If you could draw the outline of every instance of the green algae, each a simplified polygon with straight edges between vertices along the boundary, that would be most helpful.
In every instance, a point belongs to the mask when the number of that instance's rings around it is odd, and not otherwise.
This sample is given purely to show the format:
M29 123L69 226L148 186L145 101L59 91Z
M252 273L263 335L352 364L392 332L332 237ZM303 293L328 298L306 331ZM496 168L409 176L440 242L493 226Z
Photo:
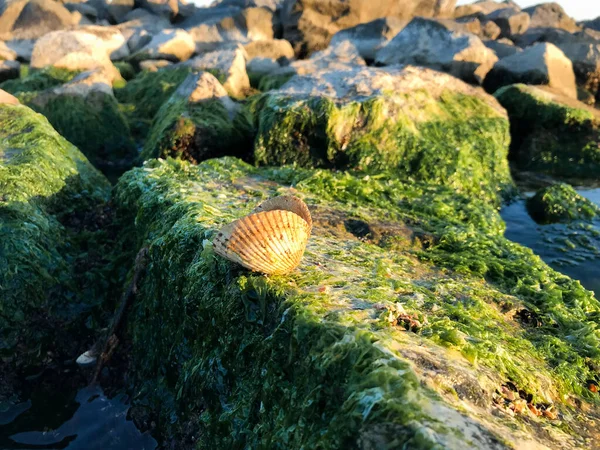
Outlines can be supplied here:
M49 67L44 69L32 71L27 70L24 77L20 79L6 81L0 84L0 89L4 90L14 95L31 92L46 90L63 84L72 80L79 72L53 67Z
M516 164L519 169L540 172L561 178L596 179L600 169L600 122L597 115L584 108L554 100L541 90L523 85L514 85L505 87L496 92L495 96L508 112L510 118L512 139L510 157Z
M170 99L163 105L156 115L141 155L142 160L159 157L163 158L169 156L199 162L209 158L229 155L247 159L252 151L252 130L250 122L244 111L231 111L218 99L196 102L190 102L175 92Z
M600 208L589 200L577 193L573 187L563 183L559 183L540 190L532 197L527 200L527 209L531 216L536 222L545 224L562 222L567 223L580 220L589 221L600 216Z
M115 98L102 92L92 92L84 97L77 95L50 95L42 94L30 97L26 103L35 110L44 115L58 132L81 150L92 163L111 178L115 178L133 165L134 161L138 156L128 123Z
M114 63L115 67L120 71L121 76L124 80L129 81L136 77L136 71L132 64L127 62L119 61Z
M264 75L254 82L258 81L256 88L262 92L278 89L282 86L294 76L294 74L281 74L277 75Z
M452 188L415 183L410 184L380 176L357 177L349 174L289 167L257 169L228 158L193 165L175 161L151 161L125 175L117 186L116 201L136 247L149 246L150 264L130 320L139 395L161 406L161 420L175 428L186 417L202 434L200 448L241 447L346 448L379 436L380 442L413 448L452 448L467 442L459 431L444 426L431 415L432 408L452 406L435 417L448 419L463 402L479 402L489 409L493 390L509 380L530 395L536 404L557 404L567 429L577 423L577 416L563 403L574 395L597 401L587 389L588 379L597 379L599 303L592 294L572 280L550 269L532 252L502 237L503 223L491 204L458 194ZM324 210L371 222L407 224L417 237L428 234L433 237L416 246L385 246L328 233L315 213L315 230L300 269L289 276L267 278L246 272L214 255L209 241L218 227L250 211L260 200L291 189L317 211ZM386 324L381 305L398 305L425 320L418 333L408 333ZM420 379L434 364L428 359L442 358L447 369L437 369L433 391L423 388ZM531 326L514 318L522 308L539 316L542 327ZM526 428L531 435L546 436L535 424L513 417L511 427ZM455 384L465 371L476 381ZM493 443L468 442L471 447L492 448ZM504 422L490 414L484 419L502 427ZM545 423L559 434L564 425Z
M388 94L361 101L350 101L339 104L326 97L291 97L285 94L267 93L257 114L257 136L255 144L255 159L258 164L295 164L302 167L320 167L342 169L353 169L370 173L386 173L394 177L449 186L459 192L483 197L497 204L500 197L513 195L514 190L507 163L507 150L509 139L508 121L482 101L474 97L447 92L436 98L424 91L407 94Z
M124 87L115 91L115 95L127 117L133 133L136 138L145 138L155 116L161 107L171 96L192 70L186 66L173 69L165 69L154 72L144 71L140 73Z
M74 146L59 135L44 117L23 106L1 105L0 111L0 353L4 356L40 362L60 335L74 339L74 329L83 326L87 312L101 301L107 290L106 282L92 275L103 271L105 247L95 240L99 234L83 227L72 229L75 218L91 214L108 200L110 189L108 181L98 172ZM81 267L88 267L89 273L81 274Z

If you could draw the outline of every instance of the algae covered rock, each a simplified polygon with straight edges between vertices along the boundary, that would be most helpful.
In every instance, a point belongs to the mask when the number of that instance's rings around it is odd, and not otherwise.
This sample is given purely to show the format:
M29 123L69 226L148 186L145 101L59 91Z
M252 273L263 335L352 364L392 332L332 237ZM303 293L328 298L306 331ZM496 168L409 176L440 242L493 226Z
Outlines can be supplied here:
M600 207L579 194L569 185L561 183L540 190L532 197L527 202L527 207L530 214L537 222L544 223L550 223L569 222L581 220L591 220L600 216Z
M160 108L170 97L192 70L186 67L168 68L154 72L144 71L139 74L124 87L115 91L115 95L118 101L124 105L126 115L132 131L136 137L145 137L156 114Z
M512 139L510 157L519 169L544 173L563 178L599 179L600 171L600 115L598 111L574 100L553 92L532 86L514 85L499 90L495 95L507 111L510 119Z
M494 201L511 190L512 183L508 168L508 121L502 108L491 96L450 76L427 69L408 66L401 68L360 68L335 71L321 71L292 78L281 89L264 94L257 107L257 137L255 143L255 161L262 165L296 164L300 166L354 169L375 173L386 172L405 179L412 179L451 186L458 191L483 197Z
M157 113L141 155L143 159L173 157L179 157L194 162L199 162L209 158L228 155L247 158L252 149L252 135L250 123L237 104L228 96L225 89L214 76L207 72L190 74Z
M53 68L30 75L21 81L3 83L4 88L13 93L25 104L44 115L61 135L77 146L95 166L111 177L117 176L132 165L137 156L137 151L126 118L113 94L111 74L100 70L78 74ZM58 84L63 80L69 80L63 84Z
M89 214L108 201L110 190L109 183L74 146L58 134L43 116L24 106L0 105L0 232L0 343L0 355L14 356L15 347L19 345L18 359L42 359L58 335L67 336L72 340L76 339L74 328L81 327L91 308L101 302L106 283L91 278L94 254L100 264L105 264L102 245L94 246L93 234L83 227L75 229L69 225ZM86 277L77 272L83 265L90 269Z
M142 402L156 406L161 426L174 433L191 426L202 435L198 448L270 448L284 442L287 448L508 448L522 445L555 447L596 445L598 438L581 426L594 417L594 408L572 410L581 398L597 406L598 398L587 388L589 380L596 380L600 353L596 321L600 310L600 302L579 284L551 269L530 251L503 238L503 222L492 205L440 186L292 167L258 169L229 158L208 160L196 166L177 160L155 160L122 176L116 188L115 202L126 228L127 241L136 248L148 247L148 265L129 318L135 384ZM264 199L291 192L307 201L313 218L313 232L300 268L288 276L267 277L247 271L215 255L210 243L221 226L247 214Z

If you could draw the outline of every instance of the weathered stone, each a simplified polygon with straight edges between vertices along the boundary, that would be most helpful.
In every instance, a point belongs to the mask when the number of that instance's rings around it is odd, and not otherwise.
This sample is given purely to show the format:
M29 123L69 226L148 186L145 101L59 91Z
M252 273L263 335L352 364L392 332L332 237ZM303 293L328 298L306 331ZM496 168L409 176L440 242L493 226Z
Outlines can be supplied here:
M573 178L599 180L600 169L600 110L595 109L573 99L552 91L533 86L517 85L500 89L495 95L508 112L511 123L511 158L519 169L543 173L568 180Z
M584 27L598 31L600 31L600 16L595 19L581 22L579 25Z
M247 44L253 41L270 40L274 39L277 20L272 12L264 8L249 8L241 9L233 7L220 7L204 9L200 8L190 17L181 23L181 27L189 31L196 43L198 52L212 51L228 45Z
M521 9L517 4L510 0L499 2L488 0L482 0L484 1L479 1L469 4L457 6L454 13L454 17L457 18L473 15L479 15L484 16L491 13L496 10L510 8L516 11L520 11Z
M250 83L246 69L246 56L243 47L240 46L230 50L224 50L206 53L198 56L188 61L184 64L194 70L207 70L215 74L219 80L230 94L234 96L244 96L250 87Z
M127 42L128 47L131 53L135 53L151 42L153 35L147 31L143 29L138 29L133 32Z
M95 3L100 5L105 14L106 18L116 23L120 23L125 21L125 17L133 10L135 2L134 0L96 0Z
M482 28L480 19L474 16L468 16L466 17L458 18L454 20L456 24L454 29L467 33L471 33L481 37L482 35Z
M304 56L315 51L326 49L332 36L338 31L381 18L390 17L408 20L416 16L427 16L452 17L456 0L409 0L398 2L353 0L348 2L312 0L287 0L283 5L281 12L281 17L283 29L283 37L292 43L297 55Z
M17 53L8 46L4 42L0 41L0 60L12 61L16 60L17 56Z
M499 191L510 190L511 183L506 158L508 150L508 121L502 108L491 96L453 77L429 69L406 66L398 68L373 68L363 67L320 71L292 78L279 89L266 93L258 114L258 133L255 143L255 162L269 165L296 164L300 166L363 170L372 173L392 173L397 177L451 185L463 192L475 192L493 200Z
M211 158L225 155L245 157L252 151L250 123L244 115L239 115L240 107L227 94L225 89L214 76L206 72L190 74L157 113L142 153L141 159L175 157L185 159L195 163Z
M530 26L531 18L526 12L518 12L511 8L507 8L503 9L497 10L486 16L486 17L496 23L499 27L501 31L500 37L508 38L511 39L526 32Z
M254 41L244 45L248 60L251 60L255 58L268 58L274 60L278 60L281 58L288 60L292 60L294 57L294 51L291 45L288 41L281 39L273 39L269 40L262 40Z
M484 44L489 48L495 52L499 59L502 59L523 51L520 47L516 47L512 41L505 38L497 40L492 40L484 41Z
M0 17L0 38L9 39L33 39L38 38L52 31L64 29L76 23L71 13L61 4L51 0L15 0L17 1L7 2Z
M31 57L35 40L13 40L5 42L6 47L8 47L10 51L15 53L17 60L29 62L31 59Z
M95 7L90 4L86 3L64 3L65 8L72 13L78 13L82 15L86 19L91 21L96 22L101 15Z
M179 10L179 4L178 0L142 0L141 3L142 7L154 15L163 17L170 20L174 18L178 14Z
M0 60L0 83L7 80L16 79L20 77L20 68L21 64L16 61L12 61Z
M487 48L477 36L467 33L456 31L452 22L429 19L415 18L405 28L382 49L377 54L375 62L381 65L404 64L412 64L421 65L445 71L466 81L481 83L488 72L497 60L495 53Z
M195 51L196 47L193 39L185 30L177 29L165 30L153 36L151 41L133 55L132 58L137 61L141 61L149 59L163 59L175 62L187 61Z
M15 97L7 92L1 89L0 90L0 105L5 104L17 105L20 104L19 100Z
M120 74L111 61L104 41L89 33L78 31L57 31L48 34L38 40L34 47L31 60L31 68L38 69L50 66L67 69L71 71L82 71L103 68L107 73L112 75L113 80L120 79Z
M281 66L277 61L271 58L266 58L256 57L248 61L247 65L247 69L248 75L266 75L275 73Z
M51 89L44 93L50 94L51 96L64 95L70 95L82 97L86 97L93 92L100 92L104 94L112 96L113 92L111 74L101 69L96 69L96 70L79 74L70 81L60 86ZM37 100L37 104L40 104L44 101L39 98Z
M102 40L111 59L114 61L126 59L130 54L126 39L118 28L107 26L100 26L92 25L79 28L76 30L91 34Z
M568 16L562 7L557 3L544 3L537 5L522 10L531 16L531 22L530 26L533 28L559 28L571 32L575 32L581 29L572 18Z
M525 49L524 51L502 59L496 63L485 79L484 86L487 91L493 93L501 87L517 83L522 83L547 86L573 99L577 99L577 92L574 72L572 63L559 48L552 44L546 43L541 43Z
M331 39L330 46L334 46L338 45L344 41L350 41L358 50L360 56L365 59L370 60L374 60L377 52L383 47L406 26L409 21L391 17L377 19L367 23L357 25L337 32Z
M484 40L486 39L495 40L499 38L502 32L501 28L492 20L486 20L482 23L481 32L481 36Z

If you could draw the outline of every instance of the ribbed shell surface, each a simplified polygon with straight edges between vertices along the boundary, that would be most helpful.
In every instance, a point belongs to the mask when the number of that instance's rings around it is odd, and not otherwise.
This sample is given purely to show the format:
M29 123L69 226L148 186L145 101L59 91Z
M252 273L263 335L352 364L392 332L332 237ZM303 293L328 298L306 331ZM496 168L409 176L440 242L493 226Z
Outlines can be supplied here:
M257 208L256 212L228 224L219 231L213 242L215 252L221 256L237 263L251 270L268 274L285 274L290 272L298 266L303 255L310 234L312 221L306 205L298 199L304 207L299 209L295 201L283 200L283 203L292 204L293 209L302 213L309 221L295 212L282 209L270 209L277 198L266 202ZM266 204L267 208L261 208Z

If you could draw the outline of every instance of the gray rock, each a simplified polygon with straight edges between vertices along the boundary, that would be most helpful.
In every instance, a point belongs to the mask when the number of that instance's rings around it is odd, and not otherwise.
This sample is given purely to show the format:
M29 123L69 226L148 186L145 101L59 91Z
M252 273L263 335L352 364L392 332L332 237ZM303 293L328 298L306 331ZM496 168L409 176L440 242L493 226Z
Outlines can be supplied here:
M65 3L64 5L66 9L73 13L76 12L80 14L85 18L95 23L101 16L98 11L95 7L88 3Z
M575 32L581 29L572 18L568 16L562 7L556 3L544 3L537 5L522 10L531 16L531 22L530 26L533 28L545 28L550 27L563 29L570 32Z
M228 95L226 90L213 75L207 72L191 73L177 89L174 94L180 98L186 99L190 103L201 103L216 99L220 101L225 107L232 119L241 107L233 101Z
M361 56L357 48L349 41L343 41L336 45L332 45L325 50L316 52L308 59L295 61L275 72L274 75L303 75L325 70L346 70L354 68L358 66L365 66L366 62Z
M494 40L499 38L501 34L501 30L499 26L495 22L491 20L484 20L481 25L481 37L484 39L489 39Z
M492 50L486 47L478 37L472 34L454 30L451 22L431 19L415 18L395 37L382 49L378 52L375 60L378 65L408 64L419 65L444 71L469 82L481 83L487 73L498 59Z
M35 40L25 40L13 40L5 42L6 47L16 54L16 59L21 61L30 62Z
M520 47L515 46L513 42L505 38L497 40L488 40L483 43L489 48L495 52L499 59L502 59L523 51Z
M104 69L112 81L121 79L120 73L111 62L105 43L95 35L80 31L54 31L37 40L34 46L31 61L31 68L38 69L50 66L76 71L88 71L98 69Z
M242 9L234 7L221 7L215 8L198 9L192 16L182 22L178 25L190 33L197 45L197 52L212 51L221 48L230 47L239 44L244 45L254 41L274 39L278 25L278 20L272 11L264 8L248 8Z
M578 24L579 26L591 29L598 31L600 31L600 17L598 17L592 20L584 21Z
M537 85L543 85L571 98L577 99L577 92L574 72L572 63L559 48L549 43L540 43L526 49L522 52L502 59L496 63L485 79L484 86L487 91L493 93L501 87L518 83Z
M156 72L160 70L173 65L172 61L164 60L146 60L139 63L139 68L143 71Z
M271 58L256 57L247 62L247 72L258 75L264 75L271 74L277 71L281 66L276 60Z
M377 52L382 48L407 25L408 20L391 17L382 18L339 31L332 37L330 45L333 46L337 45L344 41L349 41L357 48L360 56L365 59L370 60L374 60Z
M416 16L439 17L452 17L457 0L428 0L376 1L356 0L342 1L304 0L285 0L281 10L281 20L283 28L283 37L292 43L297 55L304 56L327 47L332 36L338 31L380 18L391 17L402 19L410 19Z
M139 29L134 31L134 32L128 40L127 43L129 49L131 53L135 53L151 42L152 38L152 34L147 31L143 29Z
M21 64L16 61L12 61L2 60L0 63L0 82L4 82L4 81L12 79L16 79L20 77L20 68Z
M76 18L62 5L51 0L16 0L7 3L0 17L0 36L7 40L10 39L33 39L38 38L52 31L64 29L76 23Z
M118 28L110 26L100 26L92 25L78 28L78 31L82 31L93 35L102 40L112 61L122 60L129 57L130 53L126 39Z
M73 96L86 97L93 92L100 92L113 97L112 80L112 74L103 69L97 69L79 74L70 81L62 85L47 91L47 93L53 96L69 95Z
M521 9L518 5L510 0L508 0L501 2L497 2L489 0L485 0L479 1L470 4L457 6L454 13L454 17L458 18L471 15L479 15L484 16L494 11L501 9L510 8L516 11L520 11Z
M126 20L125 18L134 8L135 0L90 0L99 12L101 12L101 19L106 19L114 23L120 23Z
M241 8L254 7L259 7L267 9L274 12L278 12L281 8L285 0L222 0L217 3L216 2L217 6L233 6Z
M272 39L270 40L262 40L250 42L244 46L247 56L249 60L256 58L266 58L276 60L283 58L287 60L292 60L294 57L294 51L291 45L288 41L281 39Z
M142 8L143 8L155 15L171 20L178 14L179 10L179 4L178 0L142 0L141 3Z
M491 20L497 24L501 31L500 37L508 38L511 39L526 32L530 25L531 19L528 13L516 11L511 8L507 8L503 9L497 10L487 15L487 19Z
M250 89L250 83L246 69L246 55L243 47L239 46L233 49L223 50L206 53L198 56L184 63L184 65L191 67L195 70L208 70L213 71L219 75L219 80L223 80L223 85L230 94L237 97L242 96Z
M12 49L5 43L1 41L0 42L0 61L8 60L9 61L13 61L17 59L17 53Z
M187 61L193 54L196 48L195 43L189 33L184 30L178 29L165 30L153 36L151 41L133 55L132 58L137 61L141 61L151 59L163 59L175 62Z

